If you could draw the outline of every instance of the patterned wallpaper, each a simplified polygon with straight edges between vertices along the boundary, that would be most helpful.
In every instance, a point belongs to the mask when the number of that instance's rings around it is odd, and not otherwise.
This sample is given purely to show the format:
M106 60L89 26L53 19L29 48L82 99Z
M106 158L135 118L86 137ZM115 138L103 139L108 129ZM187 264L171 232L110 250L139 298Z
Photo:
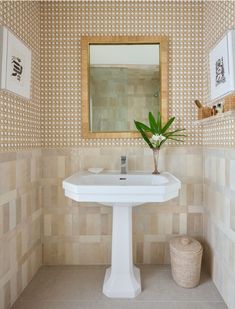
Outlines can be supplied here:
M203 38L204 46L203 44L204 52L204 78L203 87L204 99L204 103L210 104L210 91L209 87L210 83L209 68L209 59L208 59L210 50L223 35L228 29L235 28L235 1L205 1L203 7L204 5L203 31L204 39ZM203 134L203 144L207 146L216 146L235 147L235 118L228 118L217 122L212 122L204 127Z
M0 23L6 25L28 45L32 50L32 64L31 87L31 99L27 100L9 92L4 91L0 91L0 151L11 151L40 147L41 143L40 130L40 13L40 5L39 1L26 2L18 1L2 1L0 13L1 18Z
M185 145L198 145L201 141L200 128L193 127L192 123L195 118L196 109L193 102L197 97L200 101L203 97L202 90L202 43L203 5L201 1L115 1L82 1L44 2L41 6L41 81L42 123L41 127L43 139L43 147L54 147L58 148L84 146L123 146L144 145L141 139L82 139L81 134L81 62L80 43L82 35L166 35L169 39L169 114L177 116L177 126L186 127L188 135Z
M13 94L4 91L0 91L0 151L11 151L41 147L55 147L100 146L144 145L141 140L127 139L120 139L84 140L81 136L81 67L80 40L82 35L167 35L169 39L169 112L177 117L177 125L186 127L188 135L185 145L199 145L202 140L201 128L193 126L193 122L196 118L196 110L193 104L195 97L209 104L209 79L208 54L210 49L226 30L235 26L235 1L115 1L1 1L0 20L1 24L6 24L27 44L32 48L32 82L31 89L32 99L28 101ZM235 121L232 117L228 119L206 125L203 131L203 145L234 147ZM40 25L39 10L41 10L41 29ZM42 76L40 81L40 69Z

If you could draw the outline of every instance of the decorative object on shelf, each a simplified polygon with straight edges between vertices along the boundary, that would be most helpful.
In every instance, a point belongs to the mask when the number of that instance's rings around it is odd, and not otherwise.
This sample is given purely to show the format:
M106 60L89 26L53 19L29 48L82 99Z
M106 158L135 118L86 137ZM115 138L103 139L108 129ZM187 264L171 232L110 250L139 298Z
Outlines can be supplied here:
M198 119L204 119L209 117L212 116L212 108L210 107L203 107L199 109L198 110Z
M235 52L234 54L235 46L235 30L229 30L211 51L209 55L210 66L211 94L211 100L215 100L225 96L229 93L235 91Z
M224 102L224 112L231 111L231 110L235 110L235 95L232 95L225 97Z
M199 109L202 108L203 108L203 106L202 104L199 100L195 100L194 102Z
M30 99L30 90L31 68L31 50L16 36L6 27L0 25L0 89L2 89L10 91L25 98Z
M186 136L186 135L179 132L185 131L184 130L186 129L178 129L171 131L169 131L170 126L171 126L175 119L175 117L170 118L167 122L166 124L162 124L162 117L160 112L158 112L158 116L156 120L151 112L149 112L149 126L135 120L134 121L135 125L137 129L140 133L145 141L148 145L153 151L154 165L154 170L152 174L160 174L158 170L158 162L159 152L161 147L168 139L183 142L183 140L179 139Z
M198 108L198 119L203 119L211 116L212 114L212 109L211 107L207 107L203 106L201 102L199 100L195 100L194 102L195 104Z
M217 113L217 107L218 106L214 105L212 107L212 116L215 116Z
M223 113L224 111L224 107L223 103L218 103L214 105L211 107L203 106L203 104L198 100L193 101L198 108L198 119L200 120Z
M234 119L235 117L235 110L230 110L225 112L224 112L211 117L208 117L204 119L197 120L193 122L193 125L197 126L198 125L203 125L201 126L207 125L211 123L218 122L230 119Z
M216 114L219 114L223 113L224 109L223 108L223 104L222 103L218 103L216 106Z

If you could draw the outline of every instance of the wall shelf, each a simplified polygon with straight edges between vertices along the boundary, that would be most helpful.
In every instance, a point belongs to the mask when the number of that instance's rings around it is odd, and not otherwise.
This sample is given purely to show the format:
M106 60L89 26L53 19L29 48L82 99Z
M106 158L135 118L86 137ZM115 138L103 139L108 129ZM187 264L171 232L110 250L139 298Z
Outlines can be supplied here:
M235 110L230 110L232 111L229 111L213 116L199 120L194 121L193 124L195 126L199 126L199 125L203 126L208 124L217 122L225 120L229 118L235 118Z

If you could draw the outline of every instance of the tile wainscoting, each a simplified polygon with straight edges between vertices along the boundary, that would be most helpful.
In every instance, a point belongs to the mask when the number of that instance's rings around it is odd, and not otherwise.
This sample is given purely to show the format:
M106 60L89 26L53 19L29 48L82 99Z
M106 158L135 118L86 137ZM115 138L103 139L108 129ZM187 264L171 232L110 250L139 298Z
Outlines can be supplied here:
M213 280L229 308L235 308L235 297L234 293L235 289L235 149L227 149L203 148L204 176L204 202L205 208L204 227L206 254L206 260L210 268L212 277Z
M107 169L120 169L120 156L125 153L128 157L130 170L152 170L152 154L150 150L142 147L132 147L92 148L88 147L80 149L48 149L17 153L0 153L0 168L1 172L0 189L0 243L1 249L0 290L1 308L9 308L42 264L56 265L61 264L108 264L110 260L112 209L96 204L78 203L66 198L62 186L62 180L74 172L92 167L101 166ZM202 241L206 250L205 258L210 266L213 280L230 308L234 307L235 301L233 297L235 264L235 178L235 150L193 147L165 147L160 153L160 170L168 170L177 176L182 182L180 197L163 204L147 204L134 208L133 216L134 258L136 263L153 264L169 264L168 240L173 236L186 233Z
M4 153L0 154L0 245L0 309L9 308L27 285L42 264L41 225L42 212L39 195L41 156L41 150L33 150L33 151L17 153Z

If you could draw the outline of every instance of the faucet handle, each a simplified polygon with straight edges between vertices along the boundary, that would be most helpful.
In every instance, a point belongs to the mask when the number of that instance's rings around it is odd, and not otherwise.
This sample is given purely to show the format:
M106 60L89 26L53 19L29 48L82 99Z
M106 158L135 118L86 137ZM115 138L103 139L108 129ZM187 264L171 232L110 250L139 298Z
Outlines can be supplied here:
M126 155L122 155L121 158L121 174L126 174L127 172L127 156Z
M127 160L127 159L126 155L122 155L121 158L121 164L125 164Z

